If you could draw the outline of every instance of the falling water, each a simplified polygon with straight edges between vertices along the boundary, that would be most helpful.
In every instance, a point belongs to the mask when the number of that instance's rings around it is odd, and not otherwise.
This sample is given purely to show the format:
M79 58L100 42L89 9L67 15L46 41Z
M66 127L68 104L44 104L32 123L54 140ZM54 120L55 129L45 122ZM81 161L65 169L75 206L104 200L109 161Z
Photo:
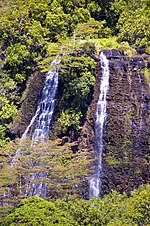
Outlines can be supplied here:
M23 138L25 138L26 137L28 133L30 128L37 117L38 117L38 119L36 127L34 132L32 136L32 140L34 141L39 140L45 141L48 140L49 136L50 125L52 118L53 113L54 111L54 107L55 99L58 83L58 74L59 76L58 70L56 67L55 69L48 72L46 78L45 84L43 90L42 89L41 99L38 105L37 110L29 125L25 131L22 137ZM60 61L59 57L56 57L56 59L52 61L51 65L54 66L60 63Z
M45 84L42 91L41 95L41 99L38 105L37 110L35 114L31 120L23 135L21 140L25 139L28 135L29 131L35 120L37 117L37 121L35 129L32 136L32 146L37 146L35 145L41 142L47 141L49 137L50 126L54 110L55 98L58 85L58 78L59 74L58 69L56 66L60 63L60 58L57 56L55 60L53 60L51 64L51 65L56 68L52 70L47 73L46 78ZM26 195L29 196L34 196L32 195L40 196L44 197L46 195L46 191L45 184L42 182L34 183L33 181L41 180L41 179L46 177L46 173L42 171L43 172L35 172L30 179L30 185L28 185L28 187L26 191ZM18 149L12 161L11 165L14 166L16 162L17 158L20 154L21 149ZM35 161L31 166L32 167L38 165L38 159L36 163Z
M97 105L96 114L95 130L96 150L98 153L98 162L96 167L96 171L93 177L90 181L90 189L89 193L90 199L92 196L96 196L99 197L101 193L101 189L102 181L101 183L102 169L102 161L103 141L103 135L104 125L106 117L106 108L107 102L106 97L107 99L107 94L109 87L109 63L105 55L101 52L100 57L102 71L102 75L100 87L100 93Z
M143 112L145 103L144 102L144 94L143 96L144 91L143 88L141 75L135 67L134 70L136 73L137 78L137 82L139 89L138 91L138 95L140 99L139 100L139 115L137 119L136 117L135 121L133 117L132 122L132 140L133 138L132 145L132 152L134 153L135 150L139 150L143 147L141 147L142 141L141 134L142 136L143 120Z

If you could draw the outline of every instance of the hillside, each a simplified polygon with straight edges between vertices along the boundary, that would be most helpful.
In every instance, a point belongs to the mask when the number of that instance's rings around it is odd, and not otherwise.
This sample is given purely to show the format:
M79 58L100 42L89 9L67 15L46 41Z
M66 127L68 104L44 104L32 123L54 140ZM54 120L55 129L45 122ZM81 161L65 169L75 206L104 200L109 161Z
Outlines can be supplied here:
M66 197L76 200L80 199L84 201L92 197L90 193L92 177L94 182L94 188L99 190L96 196L101 197L114 191L120 192L115 196L122 197L124 192L129 196L132 190L137 189L144 184L146 193L149 188L145 184L149 183L149 100L150 74L150 4L148 0L113 0L109 1L105 0L27 0L2 0L0 4L1 19L0 38L0 154L1 179L0 190L2 216L5 215L22 200L31 196L38 196L52 201ZM107 92L101 96L105 72L109 74ZM115 220L101 225L111 225L116 221L118 225L133 225L134 220L125 224L122 215L122 221ZM75 223L67 225L78 225L70 215L67 216ZM135 221L135 225L145 225L148 223L139 223ZM56 209L61 205L68 205L63 203L58 205ZM102 202L96 199L92 202ZM102 52L106 58L102 59ZM91 205L88 200L86 205ZM123 201L119 201L121 206ZM47 202L39 198L43 202Z

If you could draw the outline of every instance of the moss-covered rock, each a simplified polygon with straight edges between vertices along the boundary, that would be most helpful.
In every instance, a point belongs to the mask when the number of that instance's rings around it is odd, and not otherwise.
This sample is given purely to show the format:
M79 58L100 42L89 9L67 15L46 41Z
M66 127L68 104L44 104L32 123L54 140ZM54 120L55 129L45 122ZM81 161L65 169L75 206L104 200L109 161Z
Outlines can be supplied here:
M128 57L120 52L114 51L105 51L105 54L109 57L110 73L110 83L107 106L107 113L106 128L104 136L105 146L103 153L103 182L102 189L105 194L113 190L117 190L121 192L125 191L128 192L141 184L149 181L148 170L148 145L149 141L148 132L149 125L148 110L149 103L148 88L144 77L142 73L140 73L140 69L146 66L145 60L140 56L132 57Z
M21 103L21 107L20 112L18 116L14 122L10 129L11 133L16 135L17 136L21 137L25 130L29 124L36 111L36 110L41 93L44 84L45 78L45 74L37 71L34 76L30 77L27 83L27 86L22 96ZM35 125L33 125L33 129L32 127L30 133L31 135L34 128Z

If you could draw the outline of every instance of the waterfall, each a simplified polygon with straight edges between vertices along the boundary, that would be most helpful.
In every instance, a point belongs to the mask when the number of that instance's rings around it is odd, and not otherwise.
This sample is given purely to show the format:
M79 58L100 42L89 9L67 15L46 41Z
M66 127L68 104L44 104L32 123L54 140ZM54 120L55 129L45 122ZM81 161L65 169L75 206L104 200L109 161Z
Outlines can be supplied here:
M26 138L27 135L31 126L32 126L36 118L38 117L38 119L35 130L32 136L32 141L34 141L39 140L44 141L48 140L49 136L50 125L52 118L53 113L54 111L54 107L55 99L58 83L58 74L59 76L58 69L56 68L55 69L48 72L46 78L45 84L42 91L41 98L41 99L38 105L37 110L29 125L25 131L22 137L22 138ZM54 65L56 65L60 63L60 60L58 56L53 60L51 64L52 66L57 67Z
M41 98L39 103L35 114L31 120L23 135L22 136L21 141L26 138L28 134L31 127L35 121L36 117L37 119L36 126L32 136L32 146L36 146L38 143L46 141L50 138L49 137L50 126L54 110L55 98L58 85L58 78L59 74L58 69L56 66L60 63L60 58L57 56L55 60L53 60L51 64L51 65L55 68L47 73L45 83L41 94ZM34 183L33 181L41 180L41 179L46 177L46 173L42 171L43 172L35 172L30 179L30 183L26 191L26 195L29 196L34 196L32 195L40 196L44 197L46 195L46 191L45 184L42 182L36 182ZM11 163L11 166L14 166L16 162L17 158L20 154L21 150L19 148L16 152L14 157ZM38 166L38 158L37 161L36 161L29 166L31 167Z
M133 117L132 120L132 149L132 153L133 153L138 150L141 150L142 146L141 146L143 138L141 137L142 135L142 130L144 122L143 121L143 112L145 103L144 102L144 97L143 93L144 93L142 81L141 75L137 69L135 67L134 70L136 72L137 80L138 88L139 104L139 109L137 118Z
M102 75L100 85L100 93L97 105L96 114L95 130L96 150L98 153L98 161L96 167L95 173L93 177L90 181L90 188L89 193L90 199L92 196L96 196L99 197L101 193L101 189L102 181L101 183L102 171L102 161L103 141L103 137L104 125L106 117L106 112L107 100L106 100L109 87L109 63L105 55L101 52L100 57L101 66L102 70Z

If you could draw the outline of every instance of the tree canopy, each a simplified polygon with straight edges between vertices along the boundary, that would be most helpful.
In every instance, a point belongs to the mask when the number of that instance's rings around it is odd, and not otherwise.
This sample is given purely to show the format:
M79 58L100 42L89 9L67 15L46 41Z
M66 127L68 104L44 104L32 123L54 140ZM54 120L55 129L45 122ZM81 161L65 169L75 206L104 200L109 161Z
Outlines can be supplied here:
M94 197L90 200L85 200L74 198L76 197L65 198L61 200L59 199L54 202L48 201L38 197L33 197L26 199L22 200L18 206L5 218L2 225L6 226L19 225L69 225L80 226L84 225L99 226L111 226L115 225L119 226L126 225L136 225L134 226L143 225L148 225L150 220L150 186L146 185L139 188L139 189L132 192L130 197L128 197L124 194L120 194L116 192L110 194L101 199Z

